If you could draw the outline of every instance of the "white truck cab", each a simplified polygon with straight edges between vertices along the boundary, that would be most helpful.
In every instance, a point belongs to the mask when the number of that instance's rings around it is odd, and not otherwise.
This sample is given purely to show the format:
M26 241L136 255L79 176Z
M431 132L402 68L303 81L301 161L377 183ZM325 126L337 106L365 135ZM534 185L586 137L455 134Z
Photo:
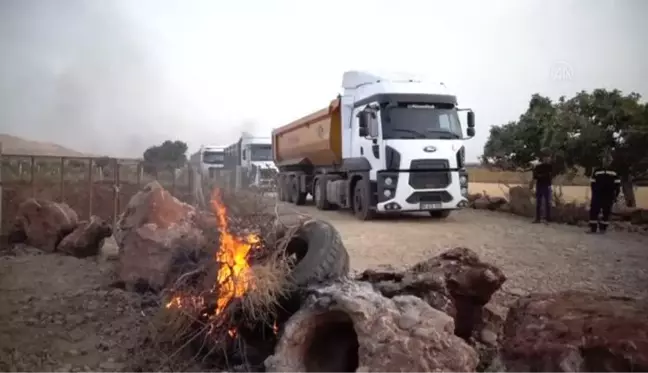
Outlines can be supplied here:
M248 186L261 189L269 189L273 187L277 169L273 161L272 152L271 138L255 136L244 132L240 139L240 164L247 174Z
M443 83L425 82L413 76L401 75L386 77L351 70L343 75L342 116L342 154L345 159L364 159L369 165L369 178L376 188L375 212L400 211L429 211L433 214L448 214L450 210L467 206L468 176L465 167L465 156L464 139L474 137L474 113L468 109L465 127L460 122L456 96L450 94Z
M279 200L303 205L307 194L311 194L318 209L324 210L334 207L353 209L355 217L367 221L376 213L427 211L434 217L447 217L451 211L467 206L468 176L465 167L465 154L464 141L475 136L474 113L469 109L459 109L457 99L442 83L428 82L413 76L403 75L379 75L358 71L344 72L342 84L343 92L326 107L273 130L274 159L280 170L278 177ZM462 123L459 113L466 112L466 120Z
M225 146L213 145L201 145L200 149L195 153L190 156L190 163L195 170L203 177L206 177L212 179L217 177L219 172L224 166L224 156Z

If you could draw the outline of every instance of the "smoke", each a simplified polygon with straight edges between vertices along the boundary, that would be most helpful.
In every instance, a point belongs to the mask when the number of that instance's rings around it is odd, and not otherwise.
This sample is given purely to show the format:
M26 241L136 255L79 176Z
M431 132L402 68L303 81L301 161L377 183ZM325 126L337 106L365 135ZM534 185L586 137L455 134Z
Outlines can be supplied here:
M140 156L145 148L169 138L169 134L161 133L159 129L183 125L183 118L174 109L165 92L164 80L150 52L134 37L139 31L118 13L111 1L60 0L51 2L34 0L3 0L0 4L0 50L4 51L0 63L0 132L6 132L30 139L53 142L87 153L120 156Z

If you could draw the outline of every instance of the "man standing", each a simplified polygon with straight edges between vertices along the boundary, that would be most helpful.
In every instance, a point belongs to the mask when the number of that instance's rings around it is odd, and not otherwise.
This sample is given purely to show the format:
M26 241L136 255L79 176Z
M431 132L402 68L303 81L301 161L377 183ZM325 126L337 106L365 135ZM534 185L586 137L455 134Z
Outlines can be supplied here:
M542 158L540 163L534 167L532 180L529 186L532 190L535 182L536 204L536 217L533 223L539 223L541 220L542 207L544 206L544 217L547 222L551 221L551 207L553 170L550 157L545 154Z
M601 168L595 169L590 180L591 184L591 199L589 217L590 233L596 233L598 229L602 233L606 232L609 222L609 218L612 207L617 198L620 193L620 179L618 175L615 171L611 170L609 166L611 161L609 156L604 156Z

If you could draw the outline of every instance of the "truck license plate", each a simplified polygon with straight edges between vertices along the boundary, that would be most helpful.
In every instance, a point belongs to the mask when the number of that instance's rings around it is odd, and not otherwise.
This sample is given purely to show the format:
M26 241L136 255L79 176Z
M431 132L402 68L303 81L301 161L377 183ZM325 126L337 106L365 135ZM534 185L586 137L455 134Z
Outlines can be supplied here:
M439 209L441 208L441 204L439 203L423 202L421 203L420 204L420 209L423 210L430 210Z

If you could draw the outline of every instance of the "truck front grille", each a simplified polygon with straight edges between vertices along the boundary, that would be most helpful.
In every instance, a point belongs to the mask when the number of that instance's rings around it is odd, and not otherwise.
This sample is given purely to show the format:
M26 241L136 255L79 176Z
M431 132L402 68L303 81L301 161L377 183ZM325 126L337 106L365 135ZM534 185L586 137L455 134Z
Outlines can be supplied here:
M409 181L410 186L415 189L437 189L446 188L451 182L451 175L449 169L449 160L427 160L415 160L411 162Z

